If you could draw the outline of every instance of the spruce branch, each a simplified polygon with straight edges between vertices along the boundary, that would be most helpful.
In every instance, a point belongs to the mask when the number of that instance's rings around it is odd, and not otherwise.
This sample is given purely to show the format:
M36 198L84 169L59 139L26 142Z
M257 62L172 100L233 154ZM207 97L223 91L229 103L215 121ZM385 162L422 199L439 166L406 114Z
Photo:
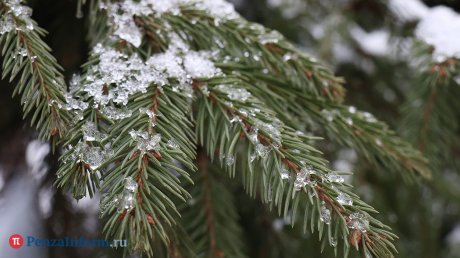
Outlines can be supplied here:
M28 67L33 74L21 81L20 87L35 79L22 93L23 97L33 93L34 102L50 111L36 116L51 119L46 130L64 132L54 119L64 119L61 125L71 127L62 142L66 151L61 158L62 164L58 172L57 184L80 198L100 190L103 194L101 213L106 221L104 232L110 238L128 239L133 244L128 251L140 250L150 256L160 253L172 257L194 257L197 252L206 252L211 256L232 255L244 257L241 244L235 240L239 234L233 206L224 207L222 202L231 198L225 190L213 199L215 178L200 156L197 162L202 174L192 178L188 172L196 170L196 138L205 149L211 161L217 160L231 177L240 177L250 196L260 195L262 201L282 215L293 214L293 223L300 223L305 230L317 231L323 248L328 244L336 250L339 239L346 257L351 246L367 256L392 257L396 250L392 242L396 237L385 225L371 216L376 211L358 198L338 172L332 171L313 144L318 138L308 136L296 130L311 124L322 129L336 142L353 147L374 162L384 162L392 170L406 170L428 176L425 160L384 125L365 113L354 111L341 103L344 96L343 81L314 59L300 52L278 33L244 20L222 2L176 1L165 11L156 8L157 2L135 1L94 1L90 3L90 43L93 49L80 80L76 78L69 91L65 92L64 82L53 82L52 78L60 76L58 67L39 38L40 33L30 32L32 36L11 31L2 36L5 71L14 77L21 66ZM38 57L26 64L12 61L13 38ZM195 216L203 231L190 233L193 225L179 225L180 215ZM203 201L203 211L180 209L192 195ZM217 236L224 224L232 235ZM9 15L6 4L2 4L0 10ZM40 72L49 62L53 67ZM33 107L26 103L26 113ZM199 244L190 249L191 241Z
M323 96L339 103L343 99L344 90L341 84L342 79L335 76L315 59L306 55L291 45L281 34L276 31L269 30L257 24L248 22L240 18L220 23L218 20L202 11L197 10L190 6L184 6L181 10L183 15L177 16L165 14L160 19L152 17L139 17L138 24L144 29L146 34L160 43L171 30L177 33L184 40L189 41L199 49L218 50L221 56L221 63L236 61L242 64L241 68L256 67L265 73L275 74L286 79L289 83L290 88L296 89L314 96ZM168 27L161 26L168 23ZM215 22L219 23L217 27Z
M23 106L24 116L31 116L31 123L38 131L41 138L45 139L49 139L53 136L60 138L66 133L71 116L64 107L67 105L66 99L64 94L66 87L62 73L62 69L58 64L56 60L51 54L51 50L41 38L46 35L46 31L39 27L30 17L32 10L28 7L21 5L19 1L0 1L0 20L3 26L0 35L0 42L1 54L3 58L2 71L2 78L9 77L9 81L17 83L13 95L21 95L21 102Z
M268 203L276 195L273 205L279 206L279 213L284 206L284 216L291 208L296 217L299 201L311 204L302 212L305 229L309 223L312 232L316 227L319 232L320 239L327 239L327 243L334 246L336 239L343 239L344 255L348 255L348 248L351 246L365 253L371 253L379 257L388 257L397 251L391 242L395 235L387 231L388 227L368 215L376 210L359 200L357 196L351 193L349 187L338 174L328 169L324 160L320 158L317 150L301 141L309 138L296 133L293 129L283 126L282 122L277 126L283 129L274 129L272 124L263 122L276 120L274 113L254 97L248 95L244 101L233 100L231 94L227 95L230 88L241 94L251 86L233 77L229 76L195 83L200 90L205 93L200 101L197 117L197 131L200 141L206 148L211 158L218 152L220 163L230 171L230 176L234 176L235 166L232 159L244 159L245 174L243 180L249 193L253 195L260 191L263 201ZM251 156L246 159L242 158L236 150L238 141L241 136L247 139L249 146L244 147L246 151L240 151ZM282 178L291 175L290 185L285 188ZM229 130L232 125L230 121L234 121L237 129ZM199 127L211 123L211 127ZM264 171L259 176L255 171ZM310 211L312 215L308 221ZM362 226L355 227L355 223ZM359 218L359 223L354 219ZM331 232L336 232L334 237ZM349 206L350 202L354 205Z
M184 228L186 228L188 233L193 240L196 253L203 257L247 257L242 239L242 230L238 222L238 215L233 195L219 176L219 168L211 164L206 156L206 154L203 150L197 157L198 171L193 177L195 184L188 187L193 198L179 207L183 215L181 220Z
M423 156L400 138L383 123L376 119L369 113L356 111L351 115L349 111L355 108L340 104L340 100L344 97L340 79L333 76L313 59L308 57L296 50L275 31L268 31L260 26L242 21L231 21L214 26L211 18L200 12L195 12L185 9L183 16L166 16L179 35L188 35L183 38L189 41L200 49L218 49L220 55L215 64L224 71L241 74L245 81L251 81L258 89L258 97L267 103L273 103L278 114L290 119L284 119L292 126L301 130L306 120L315 128L322 128L330 139L343 145L352 147L369 160L391 171L408 171L402 176L409 179L416 173L429 178L431 173ZM161 42L164 37L161 32L161 22L151 18L138 19L138 24L145 29L147 35ZM340 97L331 101L331 95ZM336 115L339 119L329 122ZM318 109L325 111L318 114ZM292 100L288 105L286 99Z
M384 123L378 120L370 113L357 110L355 107L333 102L320 97L313 97L296 90L285 90L288 86L285 81L270 75L265 75L257 70L241 69L237 76L253 84L254 94L266 103L273 103L272 107L290 126L302 130L308 128L323 134L336 143L353 148L370 161L393 172L406 171L410 173L401 173L404 178L411 179L416 173L424 177L430 178L431 172L427 161L420 152L399 137ZM242 68L239 64L227 64L222 69L226 71L233 71Z
M445 151L454 148L459 145L460 140L457 135L459 125L456 118L459 114L459 106L456 97L458 91L458 82L454 79L459 77L460 72L458 59L451 58L439 63L432 60L429 47L422 42L418 42L415 47L416 51L415 55L417 61L418 67L422 72L416 76L416 85L413 86L408 94L408 98L403 108L404 117L402 122L407 125L404 132L408 139L419 147L420 151L424 153L431 158L430 162L433 168L439 169L442 164L450 163L450 160L446 160Z
M145 89L128 97L126 106L116 100L105 102L114 85L105 84L100 95L80 85L99 84L104 78L111 80L106 74L113 74L100 66L116 63L135 66L141 60L127 47L121 51L112 48L106 49L98 45L86 67L79 86L72 95L80 99L84 99L88 106L66 140L65 145L71 147L62 157L63 164L58 171L58 185L72 191L77 199L88 194L92 195L99 188L105 194L102 203L102 212L107 221L104 231L108 236L129 239L136 244L131 249L141 249L150 256L157 252L151 245L159 241L168 247L169 252L177 253L181 244L173 244L175 233L178 229L179 214L175 203L184 201L191 196L182 186L183 181L192 182L187 171L194 170L195 145L191 122L189 117L190 107L186 94L174 91L171 85L159 86L152 82L146 81ZM127 55L131 55L131 59L126 59ZM171 80L172 86L177 82ZM113 45L118 48L119 43Z

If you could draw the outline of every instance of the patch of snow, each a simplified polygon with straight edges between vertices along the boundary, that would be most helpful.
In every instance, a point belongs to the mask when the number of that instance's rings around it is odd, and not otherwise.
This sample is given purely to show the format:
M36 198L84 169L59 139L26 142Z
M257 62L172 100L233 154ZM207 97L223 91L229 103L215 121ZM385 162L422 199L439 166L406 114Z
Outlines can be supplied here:
M440 6L430 8L430 12L425 16L423 18L418 25L416 31L416 36L434 47L434 53L433 53L435 60L442 61L449 57L455 57L460 58L460 15L448 7Z
M43 142L39 140L32 140L28 145L26 151L26 164L30 167L30 172L37 180L41 180L47 172L48 168L44 160L50 151L50 147L48 143Z
M424 17L429 13L429 9L424 3L419 0L390 0L389 2L389 6L392 12L396 14L401 21L409 21L418 20Z
M434 50L433 56L435 60L441 62L450 57L455 57L460 58L460 15L450 8L445 6L438 6L430 8L425 5L421 0L390 0L389 4L392 11L403 21L420 20L415 31L416 37L433 46Z
M350 28L350 32L353 37L358 43L363 50L367 53L377 56L383 56L387 55L390 51L390 33L385 30L377 30L370 32L366 32L359 27L355 26Z
M55 192L53 186L49 186L43 187L39 190L38 195L38 199L39 209L42 216L45 219L49 218L52 214L52 206Z

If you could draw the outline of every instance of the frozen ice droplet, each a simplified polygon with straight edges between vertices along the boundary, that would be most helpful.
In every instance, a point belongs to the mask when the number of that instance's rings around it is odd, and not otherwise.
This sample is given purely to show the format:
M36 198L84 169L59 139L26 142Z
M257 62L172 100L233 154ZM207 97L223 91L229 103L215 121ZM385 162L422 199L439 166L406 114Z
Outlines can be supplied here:
M24 48L19 49L18 54L19 55L23 57L24 57L28 56L28 52L26 48L22 47Z
M129 211L133 209L134 208L134 204L135 200L134 195L131 193L125 193L123 196L122 200L120 204L121 204L122 209Z
M328 122L332 122L334 119L336 115L336 114L335 110L329 110L323 109L321 112L323 116Z
M226 156L225 161L226 165L228 166L232 166L234 164L235 160L234 156L230 154Z
M367 112L361 112L360 115L364 120L370 123L374 123L378 121L377 120L371 113Z
M105 157L103 152L101 148L99 147L93 147L86 145L85 144L81 150L82 152L81 154L83 162L87 164L92 170L96 170L104 161Z
M130 176L129 176L124 179L124 189L128 192L133 193L137 190L138 186L137 182Z
M460 86L460 75L459 75L455 77L454 78L455 83L456 81L456 84Z
M146 108L139 108L139 112L145 114L151 119L152 119L156 116L154 112L155 111L150 110L152 109Z
M245 102L250 96L251 98L251 93L246 90L247 89L240 88L236 88L232 86L228 85L220 85L216 87L216 89L224 93L226 93L229 99L241 102Z
M179 146L175 139L172 138L168 140L167 145L169 147L173 149L178 149L179 147Z
M83 139L88 142L97 141L101 141L104 137L105 139L106 135L98 131L98 130L95 124L91 122L86 122L86 124L82 126L83 132Z
M12 17L8 14L3 17L2 18L4 19L0 19L0 35L2 35L6 33L10 32L14 30L16 25Z
M348 125L351 126L353 125L353 121L351 117L347 117L349 118L345 118L347 119L345 120Z
M369 221L364 213L357 212L350 214L348 218L349 220L349 222L347 224L349 228L357 230L363 233L367 232L367 231L369 228Z
M220 70L214 66L214 64L208 57L205 52L198 52L190 51L183 57L183 64L186 71L189 76L193 78L210 78L214 76L220 72Z
M294 182L294 190L296 191L300 191L305 187L306 183L304 180L299 180L301 179L297 178L296 179Z
M261 158L266 158L268 155L270 151L270 148L260 143L257 143L255 149L256 152L258 156L263 157Z
M332 183L342 183L344 182L344 178L341 176L335 173L336 172L332 172L326 175L326 180Z
M336 247L337 245L337 239L335 237L331 237L330 242L331 246Z
M101 113L104 115L108 118L114 120L119 120L127 118L132 116L132 111L128 109L125 107L121 109L116 108L111 106L106 106L102 108Z
M251 154L250 157L250 161L251 163L255 161L254 160L257 158L257 154L255 152Z
M324 223L328 225L330 224L331 220L331 212L326 206L324 202L321 204L320 213L320 220Z
M129 133L132 139L137 143L137 147L140 151L144 152L152 150L158 151L160 148L159 142L161 141L161 134L157 134L151 135L148 133L143 131L139 131L132 129Z
M357 110L356 107L352 106L349 106L348 108L348 112L352 114L355 114Z
M275 44L279 42L283 38L281 34L278 32L274 30L270 32L263 34L259 36L259 43L264 44Z
M130 43L136 48L140 46L142 42L142 34L140 30L135 24L133 20L127 20L120 22L117 24L118 26L116 30L114 31L114 35L116 35Z
M230 123L241 123L242 121L242 120L238 115L234 115L230 120Z
M353 205L353 201L351 197L347 194L340 192L336 199L338 203L342 205L346 205L350 206Z
M280 172L280 176L282 180L286 180L290 178L290 173L288 169L284 168L282 168Z

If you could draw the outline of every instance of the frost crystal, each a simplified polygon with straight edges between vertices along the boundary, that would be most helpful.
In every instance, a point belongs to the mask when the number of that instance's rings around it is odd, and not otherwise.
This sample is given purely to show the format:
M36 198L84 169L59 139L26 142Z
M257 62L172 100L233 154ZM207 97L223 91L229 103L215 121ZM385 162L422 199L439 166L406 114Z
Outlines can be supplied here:
M156 151L160 150L160 146L159 144L161 140L161 136L162 135L158 134L151 135L146 132L141 131L131 130L129 133L132 138L136 143L137 141L137 147L140 151L144 152L152 150Z
M6 33L8 33L14 30L15 28L15 24L13 18L12 19L11 15L5 15L0 21L0 35L2 35Z
M81 78L80 74L74 73L76 74L73 74L69 82L69 88L70 92L74 92L77 91L80 86L80 82Z
M120 201L118 209L117 209L119 213L121 213L126 210L127 211L131 211L134 207L135 201L135 193L138 187L138 184L130 175L123 180L124 184L124 190L122 196L120 197L121 201Z
M353 121L351 117L347 117L349 118L345 118L347 119L345 120L348 125L351 126L353 125Z
M321 204L320 213L320 220L324 223L328 225L330 224L331 220L331 212L326 206L324 202Z
M21 57L26 57L28 54L28 52L26 48L22 48L18 51L18 55L23 56Z
M331 246L336 247L337 246L337 242L336 238L332 237L331 236L330 242Z
M273 31L270 32L259 36L259 42L262 44L267 44L272 43L276 44L277 43L284 38L283 37L279 32L273 30Z
M377 120L371 113L367 112L360 112L359 111L358 116L362 118L366 121L370 123L374 123L378 121Z
M229 166L233 165L235 161L235 160L234 156L229 154L229 156L228 154L225 160L226 165Z
M333 172L330 173L325 176L325 178L326 180L332 183L342 183L344 182L344 178L341 176Z
M115 27L114 35L119 37L124 40L130 43L135 47L139 47L142 41L142 34L140 30L136 25L133 18L133 15L140 14L139 9L144 1L137 3L128 0L121 3L109 4L106 6L110 19L108 24Z
M69 94L65 94L66 103L63 108L67 110L85 110L87 107L88 109L88 103L75 99Z
M25 31L25 32L30 31L34 29L34 25L32 19L31 20L32 9L26 6L22 5L20 0L11 0L5 2L6 5L10 10L9 14L3 16L0 20L0 35L16 30ZM25 26L19 26L15 22L12 16L13 16L17 19L21 20Z
M238 116L237 115L233 116L230 120L230 123L241 123L242 121L242 119Z
M298 191L304 188L306 184L311 184L310 177L310 175L315 173L313 169L311 167L307 167L309 168L303 167L296 175L296 179L294 183L294 188L297 192Z
M281 142L281 133L280 128L282 124L278 124L276 119L275 117L272 124L263 122L261 120L255 119L255 126L266 133L275 143L280 144Z
M233 86L227 85L219 85L215 88L218 90L222 92L227 94L228 98L232 99L230 100L235 100L240 102L244 102L252 95L247 90L240 88L234 88Z
M357 110L356 107L352 106L349 106L348 108L348 112L352 114L355 114Z
M357 212L349 215L348 220L349 218L349 222L347 223L349 228L357 230L363 233L367 232L367 231L369 228L369 222L365 215L362 213Z
M290 178L290 173L288 169L284 168L282 168L280 172L280 175L281 179L286 180Z
M226 1L224 0L179 0L184 3L186 3L195 2L195 6L199 9L201 9L205 11L210 15L216 18L220 20L230 20L238 18L239 16L235 11L234 6Z
M175 139L171 138L169 141L168 139L167 146L173 149L178 149L179 147L179 146Z
M106 135L99 132L95 124L91 122L87 122L82 128L83 132L83 138L86 142L99 141L100 141L107 136Z
M220 72L214 65L214 63L210 61L205 52L193 52L191 51L185 55L183 60L185 69L190 76L194 78L208 78L214 76Z
M127 118L132 116L132 111L125 108L120 109L110 106L106 106L101 109L101 113L107 117L108 118L114 120L119 120Z
M348 194L342 193L340 192L336 199L338 203L342 205L346 205L351 206L353 203L353 201Z
M337 110L329 110L323 109L321 112L324 117L328 122L332 122L337 114L338 114Z
M138 1L130 0L126 0L120 3L109 3L101 5L100 8L105 10L108 12L110 19L110 25L114 27L114 35L129 42L135 47L139 47L142 41L142 31L135 25L134 16L147 16L151 15L160 16L166 13L174 15L179 15L181 6L193 4L196 8L206 12L213 17L216 25L223 21L239 18L239 16L235 11L233 6L225 1L221 0L144 0Z
M256 144L255 150L258 156L264 158L266 158L268 155L270 151L270 148L260 143Z
M92 170L96 170L104 161L105 157L103 150L99 147L93 147L86 144L80 144L80 145L76 147L77 154L80 158L80 160L88 165Z
M126 191L130 193L134 193L137 189L138 185L136 181L133 180L133 178L129 176L124 179L124 187Z
M151 109L147 108L139 108L139 112L142 113L146 114L150 119L152 119L156 116L154 112Z

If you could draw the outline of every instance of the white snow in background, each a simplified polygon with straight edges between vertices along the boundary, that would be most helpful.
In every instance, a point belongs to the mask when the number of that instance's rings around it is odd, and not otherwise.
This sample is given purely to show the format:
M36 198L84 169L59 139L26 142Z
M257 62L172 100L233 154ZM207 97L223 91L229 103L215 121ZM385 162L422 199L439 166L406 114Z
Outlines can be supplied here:
M52 206L54 198L55 191L52 185L48 185L50 186L45 186L40 189L38 193L39 209L42 216L45 219L49 218L52 214Z
M302 14L306 10L307 6L307 5L306 1L302 0L268 0L267 3L270 8L279 8L282 14L282 16L289 19L294 18Z
M390 0L389 3L390 8L394 14L395 13L401 21L409 21L421 19L427 15L429 11L429 9L425 4L418 0Z
M4 172L1 167L1 164L0 166L0 192L1 192L5 184L5 179Z
M433 55L436 61L443 61L449 57L455 57L460 58L460 15L450 8L443 6L438 6L430 8L419 0L390 0L390 7L395 14L403 21L420 20L415 31L416 37L431 45L435 48Z
M390 33L385 30L376 30L371 32L367 32L357 26L350 27L350 32L353 37L358 43L363 50L367 53L377 56L382 56L387 55L390 51Z
M33 175L36 180L41 180L45 175L48 169L48 167L44 160L50 151L50 147L48 143L45 143L39 140L32 140L28 145L26 151L26 162L29 168L29 172Z
M340 149L337 154L337 158L332 164L333 169L337 171L341 171L348 172L352 171L354 168L354 163L356 162L357 158L357 154L354 150L349 148L344 148L346 149ZM342 175L342 176L345 180L345 182L351 183L352 179L352 175Z
M281 232L283 229L285 225L285 223L284 219L280 218L276 218L278 219L273 220L272 225L273 229L277 232Z
M35 178L31 177L29 169L17 168L12 170L9 178L1 193L0 204L0 240L0 251L1 257L16 258L44 258L48 257L47 248L22 248L18 250L10 247L7 240L11 234L18 233L24 236L30 235L42 238L46 237L46 233L43 220L41 216L40 211L37 194L39 184Z
M437 7L431 8L429 13L425 16L423 18L418 25L416 31L416 36L421 39L434 46L434 56L439 62L448 57L455 57L460 58L460 15L448 7L438 6Z
M460 251L460 224L457 224L454 229L447 235L447 242L448 242L450 246L455 247Z
M72 195L68 194L67 198L75 211L87 214L84 217L83 226L86 231L92 232L96 232L98 228L98 217L100 205L100 196L97 192L91 199L88 195L77 201Z
M347 62L353 62L356 58L355 52L350 47L348 44L343 43L343 40L337 40L339 41L334 41L334 43L332 47L332 53L334 58L336 62L340 63Z
M92 199L88 196L86 196L78 200L78 201L70 195L68 195L69 201L71 201L72 207L76 210L80 212L89 213L97 213L99 212L99 208L100 198L99 194L95 194Z
M2 190L5 184L5 180L3 175L1 173L0 176L0 192Z

